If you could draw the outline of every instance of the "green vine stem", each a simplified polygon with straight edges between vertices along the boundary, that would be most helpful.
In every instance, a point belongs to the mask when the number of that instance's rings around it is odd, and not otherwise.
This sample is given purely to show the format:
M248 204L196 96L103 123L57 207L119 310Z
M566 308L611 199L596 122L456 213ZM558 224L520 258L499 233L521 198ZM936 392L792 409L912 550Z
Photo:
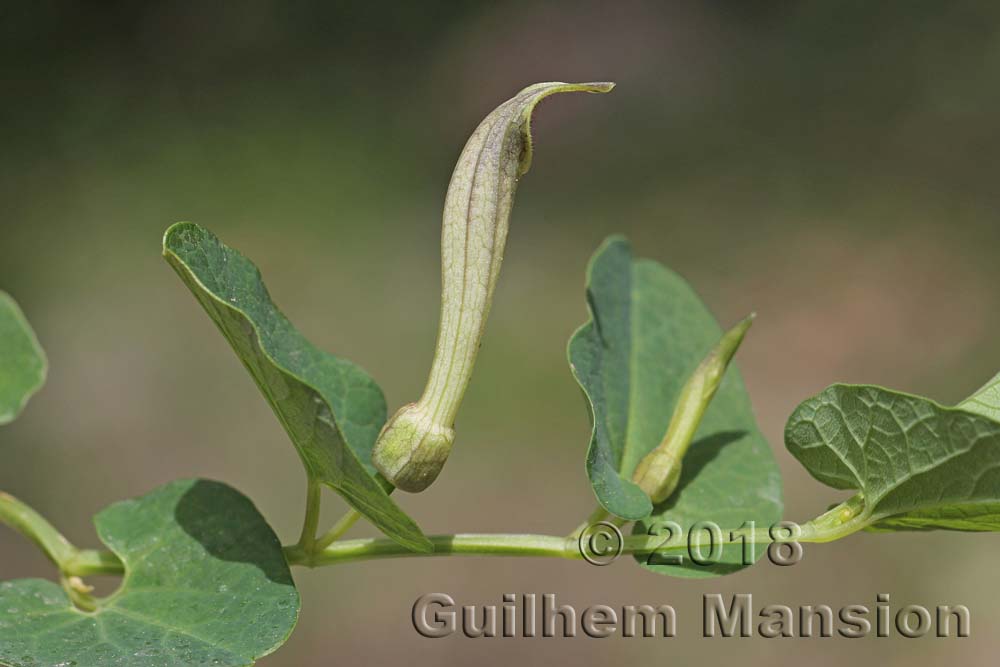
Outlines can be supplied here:
M307 557L319 552L341 537L345 533L362 517L361 513L353 509L348 510L324 535L318 537L318 531L322 494L322 488L319 481L310 477L307 484L306 510L301 533L299 540L295 548Z
M78 550L53 526L37 512L10 494L0 491L0 523L4 523L32 540L62 572L66 573L66 566L74 562L79 555Z
M307 482L306 506L302 529L298 545L304 552L311 553L315 548L317 534L320 515L322 489L318 480L310 476Z
M459 556L528 557L545 557L572 560L584 560L576 537L530 534L456 534L428 536L435 549L429 553L411 551L392 540L383 538L367 538L337 541L325 548L310 555L303 551L298 545L286 546L284 551L290 566L321 567L360 561L395 558ZM81 576L100 574L121 575L124 571L122 564L109 552L87 550L79 552L80 558L68 564L67 574ZM688 548L686 544L666 547L662 536L625 536L622 547L622 555L664 554L682 552ZM742 539L750 537L753 544L769 545L776 542L793 542L811 543L829 541L825 536L804 534L796 538L772 538L758 531L755 535L744 531L733 531L724 544L742 543Z
M64 564L63 569L64 573L71 576L84 577L96 575L124 575L124 567L119 558L109 551L93 550L78 550L76 556Z
M611 514L600 505L588 516L589 517L570 533L569 537L573 538L577 538L589 527L600 522L610 521L620 528L624 525L627 521Z
M346 512L334 525L326 534L316 540L314 548L317 551L321 551L337 540L353 526L362 516L358 511L351 509Z
M360 518L355 512L347 512L328 533L307 548L300 543L283 548L289 564L294 566L317 567L374 559L414 557L467 556L545 557L580 561L584 558L579 545L579 529L569 536L529 534L458 534L429 536L435 551L428 553L411 551L393 540L384 538L336 540ZM36 543L58 568L63 578L82 577L100 574L124 575L124 566L112 552L77 549L37 512L8 494L0 492L0 520ZM860 528L852 520L858 517L857 501L853 500L803 526L796 536L773 538L764 531L732 531L723 543L728 544L749 540L757 544L780 542L819 543L842 537ZM665 546L663 536L632 535L623 538L621 555L682 552L688 545ZM831 516L838 516L837 526L832 526Z

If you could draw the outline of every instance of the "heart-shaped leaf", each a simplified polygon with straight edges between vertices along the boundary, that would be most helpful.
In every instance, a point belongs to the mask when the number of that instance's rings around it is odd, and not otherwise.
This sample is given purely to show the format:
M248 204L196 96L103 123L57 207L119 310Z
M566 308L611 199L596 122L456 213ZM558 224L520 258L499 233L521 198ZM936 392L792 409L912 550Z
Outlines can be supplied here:
M834 385L801 404L790 417L784 433L788 449L816 479L834 488L859 490L859 494L803 527L805 536L820 540L835 539L863 528L874 530L919 530L942 529L970 531L1000 531L1000 422L972 411L968 401L958 408L943 407L932 400L872 386Z
M570 338L569 361L591 407L593 429L586 467L597 499L606 510L625 519L640 520L636 533L659 532L667 519L688 530L702 522L712 522L726 533L752 520L763 531L780 519L782 508L780 475L767 441L760 435L739 371L731 365L683 460L681 478L675 493L655 508L631 478L637 463L662 440L685 382L723 332L689 285L680 277L653 261L633 259L626 240L614 237L606 241L591 260L588 270L587 299L592 318ZM702 566L684 557L666 565L654 555L640 559L652 571L686 577L715 576L746 565L739 545L728 545Z
M372 378L356 365L319 350L304 338L273 303L255 265L239 252L223 244L214 234L192 223L177 223L168 229L164 238L164 254L229 342L267 400L295 446L309 475L337 491L345 500L395 541L415 551L432 551L432 546L416 524L388 495L388 484L377 474L371 463L371 450L387 413L383 394Z
M0 291L0 425L13 421L20 413L29 399L44 383L47 370L47 363L45 355L33 331L23 313L12 297L5 292Z
M121 588L88 613L74 607L64 591L52 582L36 579L17 580L0 584L0 664L16 667L66 666L83 667L186 667L193 665L246 666L284 644L296 624L300 602L279 540L248 498L222 483L200 480L172 482L140 498L111 505L94 519L101 540L124 562L126 573Z

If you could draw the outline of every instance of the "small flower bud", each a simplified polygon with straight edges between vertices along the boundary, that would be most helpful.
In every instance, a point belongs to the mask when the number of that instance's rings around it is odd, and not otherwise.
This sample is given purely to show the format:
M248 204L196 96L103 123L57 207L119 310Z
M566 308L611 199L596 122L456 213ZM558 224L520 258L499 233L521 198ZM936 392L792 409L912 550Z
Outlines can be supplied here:
M680 478L683 458L700 424L706 410L721 383L728 366L756 316L752 314L726 333L696 369L683 387L666 433L660 444L640 461L633 474L633 481L640 486L654 504L663 502L675 491Z
M527 87L488 115L473 133L462 152L452 176L445 202L442 231L442 309L436 350L428 382L421 399L400 409L385 425L373 449L373 462L382 474L398 488L413 492L422 491L434 481L449 455L454 438L453 424L472 373L502 261L517 180L529 170L532 154L530 118L536 104L550 94L566 92L610 92L613 83L569 84L565 83L541 83Z

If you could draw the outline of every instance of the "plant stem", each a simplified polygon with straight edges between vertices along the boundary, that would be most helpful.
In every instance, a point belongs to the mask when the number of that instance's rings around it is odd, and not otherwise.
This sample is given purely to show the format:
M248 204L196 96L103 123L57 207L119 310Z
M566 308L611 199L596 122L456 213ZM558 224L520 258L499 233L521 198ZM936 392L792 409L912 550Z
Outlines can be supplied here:
M297 545L306 553L312 553L315 547L319 521L322 494L322 490L319 482L310 475L307 481L306 505L302 531Z
M9 494L0 491L0 521L28 538L36 544L54 564L64 571L66 564L74 560L78 554L77 549L56 529L43 517L34 510Z
M474 556L550 557L574 560L583 560L577 536L566 537L531 534L456 534L428 536L435 549L432 553L413 552L390 539L376 538L338 541L311 556L311 563L306 563L303 555L294 547L284 549L290 565L324 566L357 561L402 557L424 557L461 555ZM681 553L689 550L687 543L665 546L663 536L634 535L624 537L621 555L631 555ZM826 541L822 535L804 535L794 540L790 537L772 538L767 531L736 530L731 532L722 544L734 544L748 538L751 543L768 545L778 542L815 542Z
M545 557L578 560L583 559L578 530L569 536L526 534L462 534L429 536L435 551L430 553L414 552L390 539L372 538L335 541L360 518L353 509L346 513L327 534L317 541L316 530L319 514L320 485L311 483L308 488L306 517L302 538L298 544L283 547L289 565L316 567L365 560L405 557L450 556L490 556ZM63 578L102 574L121 575L125 573L124 563L110 551L77 549L37 512L8 494L0 492L0 523L6 524L35 542L59 569ZM840 538L864 526L863 499L853 498L803 527L797 536L773 537L765 530L739 530L729 532L722 545L742 541L768 545L775 542L818 543ZM664 537L659 535L630 535L622 539L621 555L657 553L663 554L683 552L690 547L685 543L666 545ZM601 520L617 521L598 508L582 528Z
M598 506L585 521L578 526L570 535L570 537L579 537L580 534L589 527L604 521L611 521L620 527L625 522L618 517L613 516L606 510L602 506Z
M352 527L362 516L357 510L350 509L343 515L329 531L315 541L314 550L321 551L338 539Z
M335 542L312 556L312 566L322 566L364 560L400 557L461 555L554 557L559 558L580 558L576 539L556 536L522 534L459 534L428 536L435 549L432 553L413 552L390 539L374 538L347 540ZM302 556L294 550L285 550L291 565L303 565Z
M97 575L125 575L124 565L116 555L108 551L92 550L78 550L73 558L63 564L63 572L68 575L82 577Z
M548 535L526 534L457 534L428 536L435 549L432 553L414 552L388 538L368 538L337 541L323 549L310 554L297 545L285 546L284 551L289 564L294 566L319 567L374 559L462 556L544 557L578 560L583 558L577 538ZM66 564L64 571L66 575L123 574L123 564L111 553L84 549L75 558ZM665 546L663 536L625 536L622 546L622 555L628 555L684 553L688 548L687 543ZM769 545L775 542L792 542L791 538L771 538L766 531L757 530L754 534L745 530L732 532L722 544L734 544L747 537L752 543ZM807 543L828 541L826 536L805 534L793 541Z

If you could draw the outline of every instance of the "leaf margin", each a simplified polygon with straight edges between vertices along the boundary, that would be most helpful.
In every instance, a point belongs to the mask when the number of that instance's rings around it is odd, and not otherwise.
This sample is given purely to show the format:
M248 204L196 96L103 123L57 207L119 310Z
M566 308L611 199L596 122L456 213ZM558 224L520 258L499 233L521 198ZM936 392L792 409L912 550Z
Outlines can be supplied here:
M19 396L10 397L10 401L5 409L0 404L0 426L11 423L19 417L32 397L41 390L47 380L48 370L48 358L35 332L23 310L13 296L4 290L0 289L0 317L8 317L11 324L17 328L27 343L33 356L32 360L36 366L34 370L35 376L31 383L19 389Z
M125 571L119 588L106 597L95 600L96 610L84 611L75 606L63 588L48 579L29 578L0 582L0 599L12 593L44 608L37 616L66 615L74 626L78 622L102 623L101 617L128 630L127 638L138 627L189 636L209 646L229 667L247 667L280 649L290 638L299 620L301 599L277 535L251 499L230 485L210 479L192 478L167 482L137 497L114 502L97 513L92 520L99 538L123 563ZM176 542L162 539L160 520L170 527L165 534L180 533L189 543L191 560L182 562L194 573L205 562L202 577L207 572L215 580L221 567L233 576L222 585L229 586L246 579L249 571L270 581L267 600L280 598L291 604L282 611L272 611L271 621L280 620L286 626L279 632L259 636L251 647L238 648L219 639L195 635L186 625L168 629L154 616L146 616L149 608L142 603L149 593L161 590L177 594L240 595L260 600L261 582L241 593L229 587L210 592L206 589L176 587L173 578L161 579L160 571L146 563L158 551L167 550L168 562L175 565ZM235 513L241 521L230 528L231 534L211 532L220 542L209 545L190 532L195 527L179 518L180 508L193 491L210 493L215 503L233 503L215 515L214 520L230 524ZM253 540L253 558L231 560L232 552L214 553L213 548L243 548L236 535L246 536L247 522L261 540ZM0 658L0 666L33 667L40 663L30 655ZM98 662L83 661L76 646L73 655L63 657L81 661L81 667L105 667L104 655L90 656ZM109 642L101 630L99 640L89 651ZM128 655L120 665L132 665L135 658L148 656ZM46 636L65 625L60 622L55 627L40 630ZM140 586L129 588L135 577L140 577ZM236 613L248 613L246 606L241 604ZM136 647L117 644L119 649L131 650ZM247 619L235 619L235 623L245 626ZM151 590L148 575L155 571ZM6 604L0 613L13 613ZM266 557L267 570L260 571L265 565L259 557ZM6 627L0 623L0 634ZM57 664L79 664L74 661Z
M291 440L309 474L314 475L302 446L296 440L284 415L272 399L270 390L250 367L238 350L229 334L207 307L201 296L234 315L253 334L248 337L256 350L279 373L297 383L324 405L333 422L332 427L343 445L342 450L347 455L339 457L350 466L355 465L363 473L364 487L377 501L373 505L363 500L359 491L344 485L336 485L327 479L317 478L337 493L393 540L415 552L428 553L433 552L433 546L417 525L389 496L390 485L378 477L370 461L363 461L345 436L335 411L328 398L315 384L277 360L265 344L258 323L242 309L222 298L209 288L191 266L171 247L173 238L186 230L205 236L229 256L241 258L251 268L254 281L258 284L270 308L296 332L300 335L304 343L311 346L318 352L351 366L370 378L358 365L316 348L297 330L271 298L258 267L238 250L229 246L208 229L191 222L178 222L168 227L163 238L163 255L205 310L230 345L242 365L246 368ZM378 510L387 515L395 524L378 514Z
M839 456L836 462L828 457L803 461L803 453L816 447L803 447L798 444L793 430L801 424L807 424L816 419L798 419L800 413L816 409L812 406L841 391L849 395L869 392L895 400L907 401L933 411L936 417L961 419L994 431L988 437L996 437L997 456L1000 457L1000 422L983 413L966 408L969 398L955 406L945 405L929 397L870 384L834 383L798 404L786 422L784 439L789 452L815 480L834 489L856 491L855 495L803 526L803 533L816 541L827 541L843 537L859 530L870 532L889 532L943 530L966 532L991 532L1000 530L1000 492L995 500L979 500L957 499L923 507L919 505L899 511L879 510L879 506L891 494L920 475L929 474L961 457L978 454L975 443L935 463L933 467L920 470L886 490L880 491L873 507L866 496L869 490L856 471ZM977 507L981 523L968 512ZM817 470L823 463L834 466L829 471ZM906 452L910 449L910 436L904 436ZM832 450L829 443L823 442L825 449ZM991 388L992 380L983 389Z

